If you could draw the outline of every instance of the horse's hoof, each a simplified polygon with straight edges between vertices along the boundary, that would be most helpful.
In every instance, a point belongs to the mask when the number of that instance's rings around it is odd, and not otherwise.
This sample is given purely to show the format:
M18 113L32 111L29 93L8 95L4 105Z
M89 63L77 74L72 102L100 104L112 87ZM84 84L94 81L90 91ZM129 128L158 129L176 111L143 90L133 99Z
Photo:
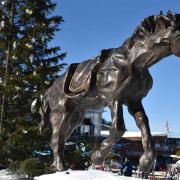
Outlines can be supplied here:
M61 172L66 170L62 165L56 166L52 164L50 168L51 171L56 172Z

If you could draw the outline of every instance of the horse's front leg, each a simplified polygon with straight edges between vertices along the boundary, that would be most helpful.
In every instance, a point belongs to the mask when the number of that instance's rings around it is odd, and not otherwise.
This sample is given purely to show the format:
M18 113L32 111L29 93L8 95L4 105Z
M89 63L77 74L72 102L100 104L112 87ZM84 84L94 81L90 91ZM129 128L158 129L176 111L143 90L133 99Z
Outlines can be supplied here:
M129 112L135 119L137 125L141 132L142 136L142 143L144 151L144 153L141 157L139 163L140 167L143 172L149 172L153 165L154 164L155 154L154 142L153 142L150 130L148 117L147 117L142 104L140 100L139 102L131 102L128 104L128 108Z
M95 151L92 155L91 158L93 164L96 165L102 164L105 159L110 151L111 151L113 144L117 142L121 138L125 131L125 126L123 117L123 113L122 104L117 101L114 101L109 103L109 107L111 111L112 121L112 125L110 129L110 133L109 137L104 140L101 144L100 149Z

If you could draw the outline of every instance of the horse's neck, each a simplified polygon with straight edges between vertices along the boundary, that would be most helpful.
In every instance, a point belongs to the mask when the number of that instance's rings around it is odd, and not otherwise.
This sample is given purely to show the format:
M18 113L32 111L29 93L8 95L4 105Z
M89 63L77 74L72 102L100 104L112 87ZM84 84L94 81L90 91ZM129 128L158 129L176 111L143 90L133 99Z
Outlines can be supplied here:
M153 65L160 61L163 58L167 56L171 55L170 51L168 46L162 46L158 45L160 46L153 46L152 48L146 49L145 46L140 47L136 47L136 46L131 48L129 57L130 59L130 63L134 66L140 71L144 69L145 68L149 68Z

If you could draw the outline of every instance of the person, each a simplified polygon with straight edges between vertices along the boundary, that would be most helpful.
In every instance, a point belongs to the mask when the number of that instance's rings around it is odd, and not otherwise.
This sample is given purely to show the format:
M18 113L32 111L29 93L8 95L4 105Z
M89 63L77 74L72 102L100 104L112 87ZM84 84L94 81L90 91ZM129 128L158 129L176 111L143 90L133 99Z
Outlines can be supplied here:
M104 171L104 164L100 164L98 167L99 170Z
M122 167L121 172L122 175L130 177L132 176L132 173L133 167L131 162L128 158L127 156L125 159L125 161Z

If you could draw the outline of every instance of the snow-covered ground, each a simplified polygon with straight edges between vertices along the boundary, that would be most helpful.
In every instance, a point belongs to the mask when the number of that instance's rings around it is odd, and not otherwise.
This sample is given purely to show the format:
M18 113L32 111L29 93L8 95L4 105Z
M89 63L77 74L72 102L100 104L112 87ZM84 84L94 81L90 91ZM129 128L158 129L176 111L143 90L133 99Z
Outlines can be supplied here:
M11 174L11 173L6 170L0 170L0 180L16 180L17 179L16 176Z
M70 170L63 172L59 172L52 174L44 175L37 177L35 177L35 180L61 180L59 179L64 180L107 180L105 179L112 180L137 180L137 178L133 178L129 177L119 176L117 173L115 174L108 172L96 170L79 171L75 171Z

